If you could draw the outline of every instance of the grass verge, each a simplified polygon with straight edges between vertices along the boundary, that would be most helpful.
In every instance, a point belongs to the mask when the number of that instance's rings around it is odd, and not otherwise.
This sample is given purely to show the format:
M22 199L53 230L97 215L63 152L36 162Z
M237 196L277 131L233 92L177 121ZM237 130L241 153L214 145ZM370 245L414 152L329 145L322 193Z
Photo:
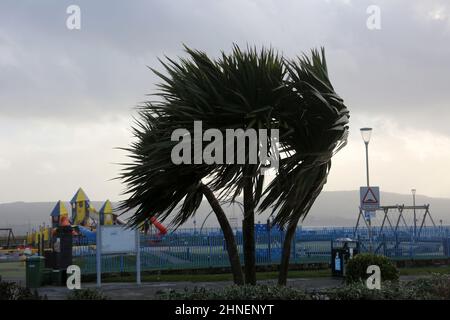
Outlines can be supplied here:
M177 282L181 281L200 282L232 281L232 275L228 273L220 274L193 274L189 275L185 274L147 274L143 273L140 279L144 282ZM420 267L400 268L399 271L401 276L423 276L430 275L433 273L446 274L450 274L450 266L431 266L429 267ZM331 273L331 269L322 269L318 270L297 270L289 271L289 279L304 278L322 278L330 277ZM132 274L128 275L113 274L105 276L102 280L104 282L134 282L136 277ZM257 272L257 280L266 280L277 279L278 275L278 272Z

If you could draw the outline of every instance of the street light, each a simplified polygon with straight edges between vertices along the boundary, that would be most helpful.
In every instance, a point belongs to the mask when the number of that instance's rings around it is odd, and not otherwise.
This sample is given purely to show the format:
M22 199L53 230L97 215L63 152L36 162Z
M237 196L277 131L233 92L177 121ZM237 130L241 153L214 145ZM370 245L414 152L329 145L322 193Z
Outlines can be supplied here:
M415 197L416 193L416 189L411 189L411 190L413 197L413 204L414 220L414 241L416 238L416 230L417 226L416 217Z
M362 138L365 144L366 150L366 169L367 187L369 187L370 186L369 181L369 172L368 153L368 145L371 137L372 129L373 128L369 128L365 127L360 129Z
M372 129L372 128L365 127L360 129L361 135L363 140L365 144L366 156L366 169L367 187L370 187L369 178L369 172L368 151L368 145L371 137ZM370 252L372 252L372 235L371 224L371 220L370 213L367 218L368 218L368 225L369 229L368 230L369 234Z

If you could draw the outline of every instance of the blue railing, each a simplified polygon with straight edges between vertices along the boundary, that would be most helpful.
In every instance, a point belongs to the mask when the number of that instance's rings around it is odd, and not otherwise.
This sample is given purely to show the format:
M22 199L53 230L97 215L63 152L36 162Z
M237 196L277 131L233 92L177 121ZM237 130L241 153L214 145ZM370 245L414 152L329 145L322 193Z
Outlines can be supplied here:
M331 241L340 238L351 238L359 240L361 252L373 251L378 254L387 256L393 259L419 259L446 258L450 257L450 227L423 228L420 237L413 238L410 230L399 228L397 234L385 229L380 235L377 228L372 229L372 242L368 236L368 229L359 229L356 235L353 228L302 228L298 227L291 248L291 263L299 264L316 263L328 263L331 258ZM162 237L147 235L141 235L141 270L160 270L191 269L229 266L228 256L224 238L220 229L203 229L201 233L197 230L187 230L179 229ZM261 265L279 264L285 232L275 229L259 228L255 234L256 250L256 264ZM95 243L84 240L78 239L73 249L74 262L80 266L83 274L95 273L96 269ZM135 254L122 254L120 255L102 255L102 272L135 272ZM241 231L235 230L235 236L239 252L243 262L243 241Z

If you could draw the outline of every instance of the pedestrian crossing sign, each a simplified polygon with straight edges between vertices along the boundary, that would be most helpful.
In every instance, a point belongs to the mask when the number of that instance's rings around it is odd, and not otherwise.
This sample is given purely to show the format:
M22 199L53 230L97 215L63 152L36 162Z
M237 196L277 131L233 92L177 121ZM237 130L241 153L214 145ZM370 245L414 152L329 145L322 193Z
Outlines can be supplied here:
M360 187L360 206L362 210L369 211L373 211L379 209L380 205L380 196L379 187Z

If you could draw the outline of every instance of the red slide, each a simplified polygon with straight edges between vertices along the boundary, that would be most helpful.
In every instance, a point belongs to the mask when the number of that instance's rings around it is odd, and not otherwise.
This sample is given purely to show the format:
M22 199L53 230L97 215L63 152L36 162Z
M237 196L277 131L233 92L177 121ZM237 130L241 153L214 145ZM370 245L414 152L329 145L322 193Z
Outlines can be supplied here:
M155 217L152 217L149 219L152 224L159 230L159 232L158 236L162 236L166 234L167 232L167 228L162 225L159 221L157 221Z

